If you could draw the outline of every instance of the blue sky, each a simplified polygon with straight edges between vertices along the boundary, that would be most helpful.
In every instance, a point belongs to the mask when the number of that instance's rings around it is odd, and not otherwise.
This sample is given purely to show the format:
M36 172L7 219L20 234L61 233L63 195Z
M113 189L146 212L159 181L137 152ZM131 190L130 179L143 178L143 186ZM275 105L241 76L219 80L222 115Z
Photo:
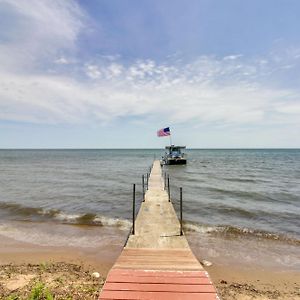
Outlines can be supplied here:
M0 148L142 148L163 147L169 140L156 137L156 130L170 125L174 142L200 148L300 147L300 36L299 1L255 1L234 1L192 0L188 1L98 0L81 1L69 0L0 0Z

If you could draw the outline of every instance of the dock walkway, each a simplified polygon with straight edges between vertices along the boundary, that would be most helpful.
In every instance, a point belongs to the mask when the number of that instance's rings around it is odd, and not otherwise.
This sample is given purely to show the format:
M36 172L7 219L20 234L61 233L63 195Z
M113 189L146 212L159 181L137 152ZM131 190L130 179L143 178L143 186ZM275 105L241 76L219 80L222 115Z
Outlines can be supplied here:
M100 295L100 299L154 299L158 300L163 299L189 299L212 300L219 299L207 272L202 267L193 254L184 235L180 235L180 224L174 209L172 203L168 201L168 194L164 189L161 168L159 161L155 161L152 168L149 180L148 189L145 195L145 200L142 204L135 223L135 234L129 236L127 243L118 259L109 273Z

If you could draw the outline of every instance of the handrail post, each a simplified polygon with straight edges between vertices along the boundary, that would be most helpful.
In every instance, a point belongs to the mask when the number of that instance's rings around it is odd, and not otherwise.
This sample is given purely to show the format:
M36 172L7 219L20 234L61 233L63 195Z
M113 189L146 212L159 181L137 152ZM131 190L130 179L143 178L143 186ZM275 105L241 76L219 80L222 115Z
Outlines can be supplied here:
M171 201L170 192L170 181L169 174L167 179L168 185L168 197L169 203Z
M142 187L143 199L143 203L145 200L145 184L144 175L142 175Z
M147 191L149 188L149 173L147 173Z
M133 236L135 233L135 189L136 187L134 183L133 185L133 203L132 218L132 224L133 222L132 231Z
M180 187L180 234L182 237L183 233L183 206L182 187Z
M167 179L166 178L167 175L165 171L164 174L164 190L166 190Z

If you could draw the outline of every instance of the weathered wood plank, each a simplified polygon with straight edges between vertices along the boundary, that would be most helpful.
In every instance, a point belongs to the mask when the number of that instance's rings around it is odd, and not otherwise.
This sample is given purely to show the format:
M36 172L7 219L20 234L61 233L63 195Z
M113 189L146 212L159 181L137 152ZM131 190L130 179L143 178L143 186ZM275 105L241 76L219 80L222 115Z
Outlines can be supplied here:
M130 291L153 292L171 292L200 293L215 293L215 289L212 284L187 284L189 283L184 284L180 283L180 284L172 282L173 283L162 283L160 282L156 283L150 282L152 283L140 283L132 282L128 283L120 282L107 282L104 289L106 291L110 290L115 291ZM184 280L187 282L189 280Z
M194 284L198 285L211 284L210 279L201 277L197 278L191 277L190 278L174 277L156 277L152 276L146 277L147 276L140 277L140 276L118 275L109 275L106 281L106 282L111 283L115 282L116 283L147 283L160 284L158 283L167 284L179 284L177 285L184 284L182 285L190 284L190 285Z
M208 275L206 271L168 271L148 270L139 270L129 269L131 270L125 269L121 269L113 268L109 273L109 275L115 275L113 274L129 276L138 276L142 277L144 276L148 277L152 276L157 277L184 277L186 278L192 277L200 278L198 277L208 278Z
M102 299L117 299L115 300L124 299L137 299L144 300L142 299L153 300L190 300L216 300L218 299L215 293L191 293L169 292L151 292L129 291L107 291L103 290L101 294Z

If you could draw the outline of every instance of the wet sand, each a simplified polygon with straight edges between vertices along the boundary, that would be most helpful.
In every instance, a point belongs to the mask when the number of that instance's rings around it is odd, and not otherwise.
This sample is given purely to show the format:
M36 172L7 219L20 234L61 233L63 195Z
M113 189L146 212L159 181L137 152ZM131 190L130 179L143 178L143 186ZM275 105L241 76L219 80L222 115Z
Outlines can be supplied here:
M242 300L257 299L263 300L270 299L291 299L295 300L300 299L300 272L285 270L264 270L258 267L232 266L227 265L213 264L213 266L205 268L209 273L223 300L232 299ZM109 270L120 253L123 245L110 247L106 246L101 248L75 247L59 247L41 246L30 243L20 242L13 239L1 236L0 251L0 270L3 271L4 265L11 264L16 267L22 265L23 271L27 264L28 273L32 268L32 264L40 265L61 262L68 264L68 263L80 266L91 274L93 272L99 272L101 277L105 278ZM86 299L93 299L96 297L92 296ZM102 287L99 282L99 289Z
M121 252L122 247L104 247L100 249L83 247L85 248L75 247L60 247L42 246L30 243L20 242L10 238L0 236L1 243L0 246L0 265L13 264L22 264L26 263L35 264L39 264L45 262L63 262L81 265L87 269L94 270L100 273L101 275L106 276L113 264Z

